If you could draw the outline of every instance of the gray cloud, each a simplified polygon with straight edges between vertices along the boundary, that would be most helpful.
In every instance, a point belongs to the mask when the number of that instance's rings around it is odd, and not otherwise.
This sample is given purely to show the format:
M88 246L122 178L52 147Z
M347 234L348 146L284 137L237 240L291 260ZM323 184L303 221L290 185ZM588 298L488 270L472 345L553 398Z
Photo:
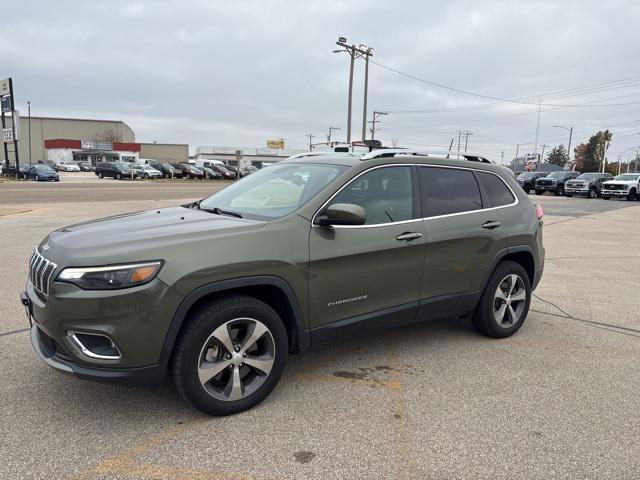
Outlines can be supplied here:
M304 146L309 130L321 141L330 125L342 127L345 133L348 56L331 53L338 35L375 47L375 61L398 70L461 89L507 98L535 97L539 94L640 75L635 56L640 37L633 20L640 18L640 3L632 1L481 2L381 1L303 2L125 1L105 0L90 2L2 2L3 27L0 31L1 76L13 76L20 110L31 100L34 115L73 116L122 119L134 129L139 140L199 144L262 146L267 138L285 137L290 146ZM395 138L403 145L446 145L459 129L473 131L470 146L498 158L503 149L507 158L515 153L515 143L534 142L536 107L492 102L433 87L371 65L369 110L389 110L378 134L388 142ZM617 107L543 109L539 144L566 143L566 132L552 127L555 123L576 127L575 145L597 129L611 127L615 134L609 158L640 144L639 104ZM640 102L640 80L624 88L574 97L556 98L548 103L574 104L616 97L625 97L601 103ZM353 128L356 139L361 129L363 64L357 62ZM392 113L407 110L426 110L421 113ZM464 109L481 104L483 109Z

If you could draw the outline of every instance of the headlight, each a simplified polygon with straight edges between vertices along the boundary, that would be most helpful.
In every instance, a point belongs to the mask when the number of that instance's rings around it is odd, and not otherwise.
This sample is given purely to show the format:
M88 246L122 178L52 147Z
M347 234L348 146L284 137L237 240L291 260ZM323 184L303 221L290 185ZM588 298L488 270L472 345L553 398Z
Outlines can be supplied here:
M162 265L161 261L148 262L124 265L119 265L99 267L81 267L65 268L58 276L56 281L70 283L87 290L104 290L128 288L145 284L153 280L159 271Z

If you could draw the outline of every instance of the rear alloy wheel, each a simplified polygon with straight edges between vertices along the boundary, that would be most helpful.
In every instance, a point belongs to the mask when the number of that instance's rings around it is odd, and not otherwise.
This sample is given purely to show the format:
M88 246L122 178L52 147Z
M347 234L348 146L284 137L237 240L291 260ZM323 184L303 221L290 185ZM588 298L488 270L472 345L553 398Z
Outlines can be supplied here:
M252 297L235 295L222 300L210 303L197 311L189 320L188 326L179 339L172 365L173 380L179 393L201 411L213 415L225 415L234 414L253 407L266 398L276 385L283 372L288 351L287 333L278 314L266 304Z
M592 187L591 187L588 194L588 198L593 199L597 197L597 192L596 188Z
M490 337L497 338L504 338L512 335L521 327L525 320L527 315L531 298L531 288L529 279L525 270L520 264L510 261L504 261L498 265L488 281L472 319L473 326L480 332Z

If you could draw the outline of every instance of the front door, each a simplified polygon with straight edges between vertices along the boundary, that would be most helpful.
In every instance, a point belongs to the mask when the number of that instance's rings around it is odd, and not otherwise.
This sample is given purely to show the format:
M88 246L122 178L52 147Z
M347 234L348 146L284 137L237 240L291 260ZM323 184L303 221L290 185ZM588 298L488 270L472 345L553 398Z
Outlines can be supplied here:
M340 336L352 325L356 330L385 323L413 318L417 309L425 251L425 234L421 217L415 166L384 166L371 169L357 177L340 190L325 207L334 203L351 203L363 207L366 213L366 223L361 226L312 227L310 233L310 321L312 329L330 326L322 332L334 331Z
M428 317L452 314L473 309L486 277L498 253L507 246L505 225L502 207L515 201L510 189L496 174L475 171L469 169L423 166L418 168L423 202L424 221L428 239L425 267L422 283L420 316ZM501 192L509 196L497 196Z

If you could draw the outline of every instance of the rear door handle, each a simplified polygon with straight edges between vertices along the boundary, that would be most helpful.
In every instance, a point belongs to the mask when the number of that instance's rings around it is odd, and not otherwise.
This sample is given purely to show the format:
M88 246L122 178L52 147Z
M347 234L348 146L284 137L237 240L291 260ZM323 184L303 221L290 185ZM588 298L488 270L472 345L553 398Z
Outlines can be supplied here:
M498 221L488 221L482 224L482 226L483 228L488 229L493 229L498 227L502 224Z
M401 234L396 237L396 240L401 241L410 241L421 238L422 234L418 232L406 232Z

